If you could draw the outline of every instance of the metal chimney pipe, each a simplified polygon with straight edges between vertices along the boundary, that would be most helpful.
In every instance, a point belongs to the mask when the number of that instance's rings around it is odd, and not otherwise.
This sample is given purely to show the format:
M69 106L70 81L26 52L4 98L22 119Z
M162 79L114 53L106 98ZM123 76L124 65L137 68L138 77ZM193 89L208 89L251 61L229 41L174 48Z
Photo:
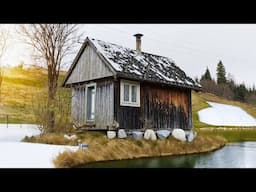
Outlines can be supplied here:
M136 38L136 51L139 53L141 53L141 36L142 38L143 34L138 34L140 33L134 35Z

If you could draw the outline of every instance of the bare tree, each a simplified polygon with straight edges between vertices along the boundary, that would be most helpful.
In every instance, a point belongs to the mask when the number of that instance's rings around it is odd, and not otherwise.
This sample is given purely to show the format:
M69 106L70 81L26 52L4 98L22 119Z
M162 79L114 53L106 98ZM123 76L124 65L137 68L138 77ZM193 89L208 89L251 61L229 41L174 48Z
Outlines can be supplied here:
M3 30L1 30L0 33L0 102L1 100L1 87L3 79L3 70L1 64L1 59L6 49L7 41L8 34L7 31Z
M21 25L20 28L21 35L24 37L25 42L29 45L35 50L36 56L42 60L46 66L48 71L48 108L49 112L48 117L48 128L50 132L54 131L55 120L55 116L53 108L54 106L54 101L56 96L59 74L64 58L69 55L76 44L79 40L80 35L77 35L78 31L78 26L73 24L32 24L28 25Z

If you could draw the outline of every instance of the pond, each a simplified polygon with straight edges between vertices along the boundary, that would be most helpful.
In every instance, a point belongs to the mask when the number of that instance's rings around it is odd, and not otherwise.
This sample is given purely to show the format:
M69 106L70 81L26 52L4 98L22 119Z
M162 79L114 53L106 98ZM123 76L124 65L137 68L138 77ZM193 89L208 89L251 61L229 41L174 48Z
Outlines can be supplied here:
M229 143L224 147L218 150L211 152L207 153L190 155L174 156L164 157L150 158L146 158L131 160L112 161L95 163L89 164L83 167L88 168L256 168L256 142L239 142L237 143Z

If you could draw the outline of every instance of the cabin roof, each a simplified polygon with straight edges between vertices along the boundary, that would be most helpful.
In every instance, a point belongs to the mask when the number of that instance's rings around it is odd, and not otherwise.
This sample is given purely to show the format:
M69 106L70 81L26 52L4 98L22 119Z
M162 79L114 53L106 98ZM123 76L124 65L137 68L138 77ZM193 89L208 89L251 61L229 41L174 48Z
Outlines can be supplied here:
M198 90L201 88L201 85L196 82L191 78L185 74L186 73L176 65L172 59L165 57L144 52L139 53L135 50L125 47L111 43L106 42L101 40L97 40L92 38L86 38L85 44L92 43L99 55L103 56L108 65L110 65L113 70L117 76L128 78L141 81L147 81L166 84ZM63 83L64 86L65 83L79 57L76 57ZM82 47L77 55L80 55L83 50Z

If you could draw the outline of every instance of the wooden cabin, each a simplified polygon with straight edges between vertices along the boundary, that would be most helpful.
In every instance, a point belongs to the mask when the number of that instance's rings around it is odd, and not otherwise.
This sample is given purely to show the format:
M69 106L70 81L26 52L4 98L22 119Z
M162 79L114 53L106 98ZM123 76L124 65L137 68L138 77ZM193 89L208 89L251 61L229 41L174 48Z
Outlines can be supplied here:
M119 129L127 129L129 130L151 128L156 129L167 129L180 128L186 130L192 129L192 117L191 90L200 90L201 86L188 76L176 65L172 59L165 57L143 52L141 50L141 38L142 34L136 34L136 50L95 39L87 38L80 49L67 74L62 85L64 87L68 87L72 89L72 121L76 127L83 127L94 130Z

